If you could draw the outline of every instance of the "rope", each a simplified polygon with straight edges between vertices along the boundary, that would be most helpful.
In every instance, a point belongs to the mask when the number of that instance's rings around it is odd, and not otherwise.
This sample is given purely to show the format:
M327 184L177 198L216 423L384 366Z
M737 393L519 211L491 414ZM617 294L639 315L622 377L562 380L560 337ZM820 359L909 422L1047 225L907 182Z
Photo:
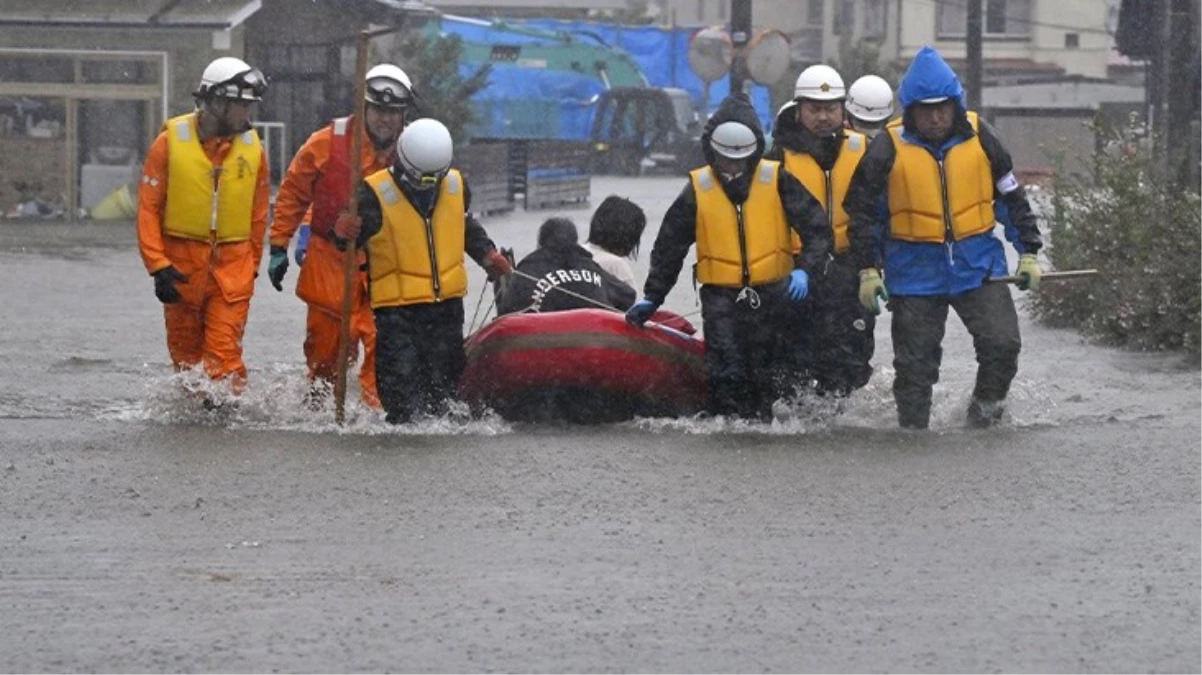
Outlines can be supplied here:
M486 279L473 314L472 319L469 325L469 335L474 334L477 329L476 321L479 314L480 307L486 294L488 293L488 280ZM487 310L485 316L487 318Z
M613 306L589 297L559 286L552 286L552 290L557 290L568 295L593 304L599 307L610 311L624 314L623 311ZM515 268L512 273L537 283L540 279Z

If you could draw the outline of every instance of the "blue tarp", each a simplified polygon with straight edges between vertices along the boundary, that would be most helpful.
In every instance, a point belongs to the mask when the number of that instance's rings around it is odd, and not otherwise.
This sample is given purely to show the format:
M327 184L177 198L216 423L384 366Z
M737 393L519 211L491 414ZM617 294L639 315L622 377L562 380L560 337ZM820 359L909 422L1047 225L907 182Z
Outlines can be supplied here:
M506 138L552 138L587 140L590 131L592 109L590 101L605 88L597 77L572 72L518 67L510 64L494 63L488 86L473 98L473 107L479 118L471 130L472 135ZM689 38L699 28L614 25L580 21L532 20L510 25L554 32L564 32L587 44L599 44L623 50L635 60L651 86L680 88L688 91L697 108L712 113L729 91L729 76L711 84L708 103L702 107L705 85L689 68L687 56ZM442 17L441 28L444 33L459 35L466 41L490 44L557 43L553 36L528 35L470 21ZM754 85L752 99L764 128L768 129L774 115L767 86ZM461 64L461 72L466 76L474 72L478 64Z

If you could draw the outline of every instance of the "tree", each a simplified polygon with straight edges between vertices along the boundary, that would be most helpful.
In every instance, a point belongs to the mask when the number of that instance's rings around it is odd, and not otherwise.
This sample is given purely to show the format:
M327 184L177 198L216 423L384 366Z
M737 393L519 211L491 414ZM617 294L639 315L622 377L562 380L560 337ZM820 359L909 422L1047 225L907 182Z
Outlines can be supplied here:
M831 64L840 74L848 87L859 78L865 75L874 74L884 78L896 92L902 69L891 62L881 60L880 45L870 40L854 40L841 36L839 43L837 62Z
M850 87L859 77L869 74L875 74L886 80L895 92L902 73L901 68L889 61L882 61L880 46L871 40L854 41L845 37L840 39L838 57L827 64L839 72L846 86ZM780 106L793 99L795 76L814 63L809 62L793 61L788 72L793 73L792 77L784 77L777 83L771 86L771 99L774 106Z
M414 31L405 38L384 60L401 64L413 80L417 94L419 115L436 118L446 126L454 139L463 139L467 128L476 120L470 101L472 96L487 86L492 64L484 64L466 78L460 72L460 59L462 52L462 39L458 36L434 36Z

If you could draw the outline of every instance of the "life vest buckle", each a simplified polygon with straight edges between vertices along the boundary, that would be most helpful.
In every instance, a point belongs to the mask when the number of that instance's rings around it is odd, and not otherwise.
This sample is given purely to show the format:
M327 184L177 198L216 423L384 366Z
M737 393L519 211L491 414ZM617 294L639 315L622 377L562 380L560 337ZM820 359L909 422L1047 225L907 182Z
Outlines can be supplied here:
M744 286L740 291L736 298L736 303L746 300L751 309L756 310L761 306L761 299L758 292L749 286Z

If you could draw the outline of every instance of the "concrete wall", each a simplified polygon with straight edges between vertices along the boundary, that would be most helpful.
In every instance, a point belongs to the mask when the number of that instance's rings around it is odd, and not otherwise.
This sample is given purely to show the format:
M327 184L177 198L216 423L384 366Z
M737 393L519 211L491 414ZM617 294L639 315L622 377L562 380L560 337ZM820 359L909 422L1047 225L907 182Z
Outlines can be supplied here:
M1082 161L1094 153L1096 142L1096 134L1087 124L1093 119L1093 111L1087 110L1067 111L1029 111L995 111L991 120L1011 154L1016 171L1027 171L1035 169L1056 169L1058 164L1057 155L1062 154L1067 159L1070 171L1080 169Z

